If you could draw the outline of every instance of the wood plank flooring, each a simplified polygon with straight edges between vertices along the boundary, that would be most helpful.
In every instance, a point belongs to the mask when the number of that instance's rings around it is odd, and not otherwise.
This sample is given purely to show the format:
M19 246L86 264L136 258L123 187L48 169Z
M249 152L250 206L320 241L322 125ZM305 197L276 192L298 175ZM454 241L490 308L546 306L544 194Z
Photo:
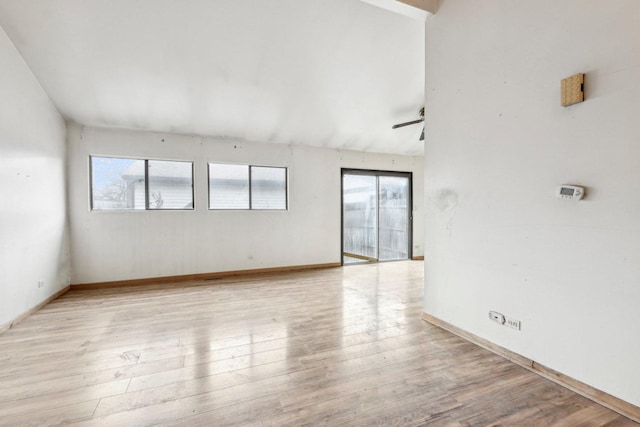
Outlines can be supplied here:
M149 425L188 426L414 425L445 426L638 426L624 417L422 320L422 261L409 261L311 271L227 278L176 285L153 285L130 288L71 291L0 336L0 426L145 426Z

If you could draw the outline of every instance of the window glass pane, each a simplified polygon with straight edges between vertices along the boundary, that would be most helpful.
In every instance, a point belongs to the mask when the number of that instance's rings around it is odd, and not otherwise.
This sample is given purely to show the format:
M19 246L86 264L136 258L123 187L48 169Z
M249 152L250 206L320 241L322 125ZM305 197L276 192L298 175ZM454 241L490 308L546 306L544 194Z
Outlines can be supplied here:
M193 169L192 162L148 160L149 198L149 209L193 209Z
M377 185L377 179L375 175L343 174L343 260L345 264L375 261L378 257L378 210L376 201Z
M92 185L92 210L145 209L145 202L144 161L135 159L91 157Z
M252 209L287 209L286 180L286 168L266 167L259 167L251 166L251 205Z
M245 165L209 164L209 209L249 209L249 167Z
M409 199L409 178L405 177L384 176L380 176L378 197L379 201L379 259L383 261L388 260L393 260L408 259L409 225Z

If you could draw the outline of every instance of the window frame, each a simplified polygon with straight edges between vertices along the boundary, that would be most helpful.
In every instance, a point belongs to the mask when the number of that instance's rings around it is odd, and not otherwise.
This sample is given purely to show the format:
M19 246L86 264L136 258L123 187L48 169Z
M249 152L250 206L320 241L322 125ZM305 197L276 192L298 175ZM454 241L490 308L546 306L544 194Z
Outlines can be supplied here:
M207 193L208 201L207 206L209 211L266 211L271 211L278 212L289 211L289 168L285 166L261 165L238 163L231 163L215 162L207 161ZM211 207L211 165L227 165L248 166L248 183L249 201L248 208L217 208ZM284 183L285 203L285 207L276 209L254 208L253 205L252 178L252 170L254 167L261 168L284 169L285 175Z
M173 212L187 212L196 210L195 204L195 162L192 160L184 160L166 159L134 157L110 155L98 155L90 154L88 159L89 163L89 208L90 212L146 212L158 211ZM125 209L121 208L115 209L96 209L94 203L93 172L93 158L99 158L118 159L140 161L144 162L144 176L145 204L143 208L139 209ZM189 208L150 208L149 202L150 198L149 191L149 161L167 162L188 163L191 165L191 194L192 206Z

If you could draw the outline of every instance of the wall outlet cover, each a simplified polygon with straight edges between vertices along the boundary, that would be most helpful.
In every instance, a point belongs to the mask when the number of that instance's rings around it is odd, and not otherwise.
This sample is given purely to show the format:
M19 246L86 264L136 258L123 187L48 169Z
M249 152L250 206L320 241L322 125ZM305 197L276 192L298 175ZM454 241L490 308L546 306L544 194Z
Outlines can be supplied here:
M493 321L502 325L505 323L505 316L500 313L494 311L490 311L489 314L489 318Z
M505 318L505 325L512 328L517 330L521 330L521 322L518 320L510 318L506 317L508 318Z

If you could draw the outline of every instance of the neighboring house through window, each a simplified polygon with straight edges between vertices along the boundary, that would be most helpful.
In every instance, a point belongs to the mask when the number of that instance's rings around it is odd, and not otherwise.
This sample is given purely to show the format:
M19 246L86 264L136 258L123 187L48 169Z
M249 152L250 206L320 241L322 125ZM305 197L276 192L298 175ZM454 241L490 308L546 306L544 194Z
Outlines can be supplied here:
M209 209L216 210L248 209L257 210L288 210L287 189L287 169L283 167L274 167L228 164L209 163Z
M148 160L123 158L101 157L91 157L91 210L190 210L194 209L193 196L193 163L186 161Z

